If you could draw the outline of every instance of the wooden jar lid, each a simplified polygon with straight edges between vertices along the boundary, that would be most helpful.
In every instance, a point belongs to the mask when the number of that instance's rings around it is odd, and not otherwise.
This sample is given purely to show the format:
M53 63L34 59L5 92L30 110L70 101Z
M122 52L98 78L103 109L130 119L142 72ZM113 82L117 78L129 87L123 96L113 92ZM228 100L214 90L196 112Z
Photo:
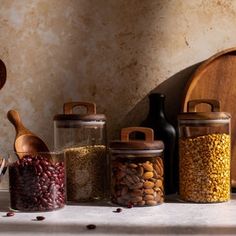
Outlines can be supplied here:
M183 113L180 113L180 115L178 115L178 118L179 122L185 122L186 120L195 121L193 120L200 121L204 121L202 120L209 121L210 124L212 121L213 120L223 120L224 123L226 123L231 117L232 116L228 113L224 112L220 112L220 105L219 101L211 99L195 99L197 100L192 100L188 102L187 107L187 112ZM211 111L209 112L197 112L197 105L202 104L204 103L207 104L211 106Z
M106 120L106 116L103 114L97 114L96 111L96 105L95 103L87 102L67 102L69 103L65 103L63 107L64 113L65 114L58 114L54 116L54 121L74 121L78 120L83 121L104 121ZM79 114L73 113L73 109L76 107L85 107L87 111L86 114Z
M123 128L121 131L121 140L117 140L110 142L110 148L112 149L125 150L156 150L163 151L164 147L164 143L162 141L158 140L154 140L154 133L152 129L143 127L129 127L127 128ZM145 134L145 140L131 140L130 138L130 134L136 132L140 132Z

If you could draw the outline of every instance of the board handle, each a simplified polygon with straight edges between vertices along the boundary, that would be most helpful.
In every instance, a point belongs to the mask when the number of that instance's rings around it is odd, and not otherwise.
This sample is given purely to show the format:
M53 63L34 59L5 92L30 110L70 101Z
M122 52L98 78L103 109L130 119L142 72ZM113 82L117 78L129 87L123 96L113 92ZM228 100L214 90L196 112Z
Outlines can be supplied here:
M219 112L220 110L220 102L218 100L210 99L195 99L197 100L192 100L188 102L187 107L187 112L196 112L197 105L202 104L207 104L211 106L211 111L214 112Z
M85 107L87 109L87 113L85 114L96 114L96 104L91 102L67 102L69 103L64 103L63 108L64 114L74 114L73 111L74 108L77 107Z
M144 134L145 136L145 140L143 141L153 142L154 140L154 134L153 129L144 127L130 127L126 128L123 128L121 131L121 141L129 141L130 139L130 134L134 132L140 132Z

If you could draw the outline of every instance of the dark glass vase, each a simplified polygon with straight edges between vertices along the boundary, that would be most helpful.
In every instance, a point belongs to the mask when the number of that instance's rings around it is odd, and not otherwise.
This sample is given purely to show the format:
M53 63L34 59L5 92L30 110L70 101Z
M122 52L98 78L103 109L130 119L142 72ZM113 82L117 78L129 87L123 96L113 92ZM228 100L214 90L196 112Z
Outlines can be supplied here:
M175 129L167 120L165 114L164 107L165 95L163 94L155 93L149 95L149 112L147 117L141 124L141 126L146 127L152 128L154 131L154 138L163 141L165 145L164 154L164 183L165 194L169 194L176 193L177 189L177 182L174 178L175 172L177 171L173 169L176 168L174 159L176 139L176 133Z

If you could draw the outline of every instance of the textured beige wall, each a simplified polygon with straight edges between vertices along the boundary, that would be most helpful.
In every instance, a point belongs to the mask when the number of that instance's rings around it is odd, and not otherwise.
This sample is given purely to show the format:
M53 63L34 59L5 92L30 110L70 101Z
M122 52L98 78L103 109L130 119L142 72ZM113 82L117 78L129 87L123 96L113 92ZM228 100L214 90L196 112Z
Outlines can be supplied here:
M139 123L147 113L145 98L151 90L163 91L168 94L167 110L170 115L176 112L177 102L184 83L184 77L189 76L189 67L204 60L213 54L223 49L236 45L236 0L143 0L5 0L0 0L0 58L6 63L8 74L7 82L0 92L0 114L1 134L0 151L4 156L7 150L12 149L15 132L12 125L7 121L6 116L7 111L13 108L18 110L26 126L45 140L51 147L53 143L53 125L52 118L54 114L62 112L62 104L67 101L78 100L84 100L95 101L98 106L98 111L107 115L109 123L109 131L110 137L116 137L121 126Z

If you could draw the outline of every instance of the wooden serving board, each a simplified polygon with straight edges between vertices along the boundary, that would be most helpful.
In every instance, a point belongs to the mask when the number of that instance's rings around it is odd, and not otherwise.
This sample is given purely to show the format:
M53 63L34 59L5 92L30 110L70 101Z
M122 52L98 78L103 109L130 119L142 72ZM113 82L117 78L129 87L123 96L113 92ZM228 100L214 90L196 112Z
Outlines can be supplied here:
M184 96L182 106L182 111L187 112L187 101L195 99L215 99L220 101L220 111L224 112L228 112L232 115L231 122L231 134L232 140L231 145L231 153L232 157L231 166L231 177L232 187L236 189L236 47L235 47L220 52L214 55L200 65L188 82L185 89ZM209 108L205 105L198 105L198 111L209 111Z

